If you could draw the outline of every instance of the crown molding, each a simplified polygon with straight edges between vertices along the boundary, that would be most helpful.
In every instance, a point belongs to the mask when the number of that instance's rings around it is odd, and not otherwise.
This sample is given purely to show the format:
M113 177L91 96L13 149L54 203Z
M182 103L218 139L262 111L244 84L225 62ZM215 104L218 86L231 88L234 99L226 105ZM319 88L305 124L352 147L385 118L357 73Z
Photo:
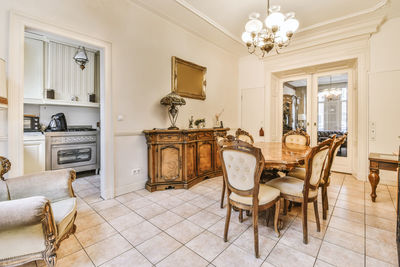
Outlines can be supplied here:
M382 8L388 4L390 0L383 0L371 8L366 9L344 16L329 20L319 23L303 28L300 29L297 33L303 32L311 30L327 25L334 23L339 23L348 19L375 12L376 11Z
M227 29L213 20L205 14L194 7L186 1L184 0L175 0L178 4L190 11L194 14L201 18L209 24L211 25L229 37L233 40L239 42L239 43L244 45L241 39L236 36L231 32Z
M379 3L372 7L344 16L329 20L319 23L300 29L296 34L304 33L312 31L334 24L341 24L345 21L355 18L363 17L363 15L369 14L373 13L382 8L386 6L389 2L389 0L383 0L379 2ZM205 21L233 40L239 43L244 47L246 47L242 40L236 36L234 34L199 10L185 0L175 0L176 4L177 3ZM324 37L321 36L317 38Z

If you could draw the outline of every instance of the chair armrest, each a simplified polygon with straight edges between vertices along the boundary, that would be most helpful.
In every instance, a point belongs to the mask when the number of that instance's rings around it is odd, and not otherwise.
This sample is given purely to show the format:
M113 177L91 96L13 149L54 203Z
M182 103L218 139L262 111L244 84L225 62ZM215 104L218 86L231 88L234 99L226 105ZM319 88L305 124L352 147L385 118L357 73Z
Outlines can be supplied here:
M74 170L70 169L64 169L62 170L48 171L12 178L6 180L6 181L9 192L10 199L17 199L35 196L44 196L52 202L61 200L76 196L75 195L72 187L72 183L76 178L76 174Z
M5 180L4 177L5 174L9 171L11 167L11 163L10 162L7 158L3 157L0 156L0 178L1 180Z
M39 223L44 219L47 213L51 213L50 204L49 200L42 196L35 196L37 197L32 197L14 200L4 201L0 202L0 231L6 230L12 228L31 225Z

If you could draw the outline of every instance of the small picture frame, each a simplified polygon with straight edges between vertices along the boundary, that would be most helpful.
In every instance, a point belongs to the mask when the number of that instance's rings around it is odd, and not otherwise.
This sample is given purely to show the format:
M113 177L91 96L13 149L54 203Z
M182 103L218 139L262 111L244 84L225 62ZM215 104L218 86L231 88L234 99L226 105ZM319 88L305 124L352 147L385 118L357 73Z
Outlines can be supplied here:
M206 99L205 87L206 89L206 76L207 68L179 58L173 56L171 60L172 66L171 76L172 84L172 91L183 97L192 98L202 100Z

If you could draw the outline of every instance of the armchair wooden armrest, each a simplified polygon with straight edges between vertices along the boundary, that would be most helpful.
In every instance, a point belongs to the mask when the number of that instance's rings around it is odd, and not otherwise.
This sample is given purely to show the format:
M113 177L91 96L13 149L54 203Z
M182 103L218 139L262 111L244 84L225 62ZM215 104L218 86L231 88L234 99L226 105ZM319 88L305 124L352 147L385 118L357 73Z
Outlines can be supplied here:
M0 178L1 180L5 180L4 177L5 174L9 171L11 167L11 163L10 162L7 158L3 157L0 156Z

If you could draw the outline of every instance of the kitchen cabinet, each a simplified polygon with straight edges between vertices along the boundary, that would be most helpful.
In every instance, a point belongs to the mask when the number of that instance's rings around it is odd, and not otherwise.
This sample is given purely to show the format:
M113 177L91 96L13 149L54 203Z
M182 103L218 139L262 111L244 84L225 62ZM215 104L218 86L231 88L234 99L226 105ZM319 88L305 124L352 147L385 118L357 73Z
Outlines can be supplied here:
M148 180L146 184L146 189L152 191L179 188L188 188L207 178L214 177L222 174L221 163L218 161L217 146L214 135L225 136L229 128L216 128L214 129L199 129L177 130L152 130L144 131L148 147Z
M45 170L45 136L40 133L33 133L32 135L26 134L24 136L24 174L28 174L43 171Z
M73 58L77 50L75 46L61 43L43 38L39 36L34 36L26 32L24 48L24 104L52 105L94 107L99 107L100 98L99 89L100 82L99 75L99 53L93 50L87 49L88 62L83 71ZM48 88L54 90L55 95L54 99L48 99L45 92ZM95 94L95 102L89 102L89 96Z
M44 92L44 42L40 40L28 38L25 38L24 47L24 98L30 100L31 102L34 101L40 102L43 98Z

